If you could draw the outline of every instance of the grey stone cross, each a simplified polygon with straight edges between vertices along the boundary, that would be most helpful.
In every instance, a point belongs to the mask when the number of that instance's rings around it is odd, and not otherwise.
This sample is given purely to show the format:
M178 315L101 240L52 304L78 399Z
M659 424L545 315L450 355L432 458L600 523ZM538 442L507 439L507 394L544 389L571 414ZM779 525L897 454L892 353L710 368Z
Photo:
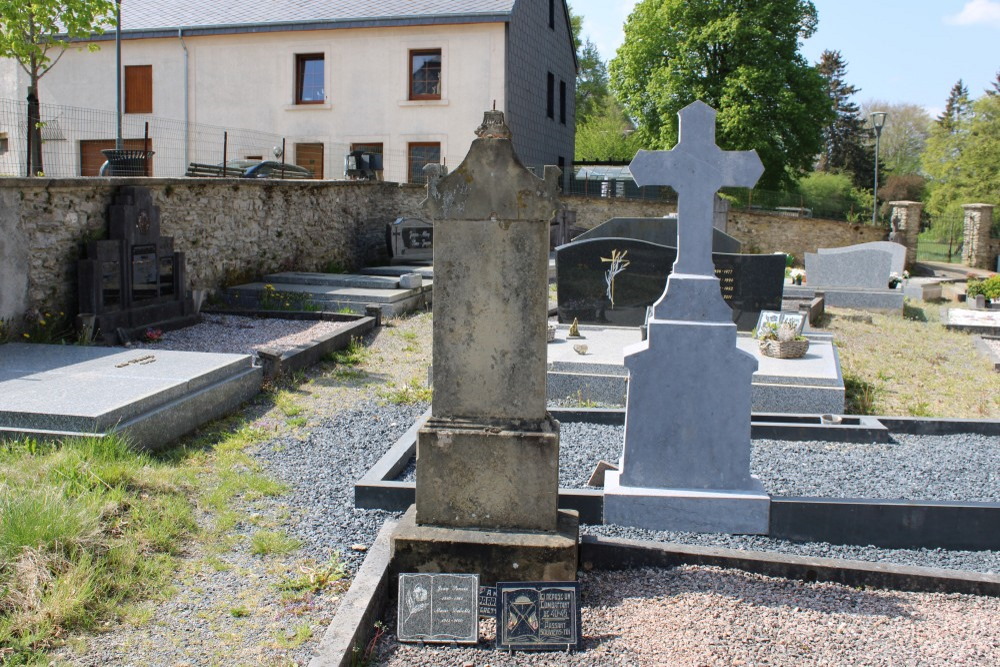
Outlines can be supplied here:
M678 253L673 269L673 273L713 276L712 243L714 195L722 186L753 187L765 169L755 151L723 151L715 144L715 123L716 111L703 102L696 101L679 111L679 142L671 151L639 151L629 167L638 186L656 185L672 186L678 194Z

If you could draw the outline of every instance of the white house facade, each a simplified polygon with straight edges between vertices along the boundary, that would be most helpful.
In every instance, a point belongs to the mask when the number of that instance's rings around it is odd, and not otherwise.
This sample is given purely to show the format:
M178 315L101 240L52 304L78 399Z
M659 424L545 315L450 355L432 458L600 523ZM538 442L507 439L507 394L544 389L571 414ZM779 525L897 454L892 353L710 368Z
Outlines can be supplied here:
M454 167L465 156L485 109L502 109L514 134L515 147L526 166L537 169L546 164L569 165L573 154L576 63L565 0L137 0L121 2L124 130L127 147L139 147L148 120L153 176L183 175L189 161L205 161L205 142L222 143L208 128L232 129L226 159L272 159L273 145L284 139L286 161L308 167L320 178L344 178L344 154L355 149L383 153L385 181L419 181L423 163L440 161ZM100 52L71 49L40 82L39 97L46 109L68 107L112 113L116 110L116 59L113 30L99 39ZM88 128L87 123L60 121L60 112L43 110L46 176L95 175L101 161L100 149L113 147L115 136L105 125ZM23 100L28 80L13 61L0 61L0 98ZM0 127L9 139L9 152L0 173L17 171L9 165L19 152L15 139L23 128Z

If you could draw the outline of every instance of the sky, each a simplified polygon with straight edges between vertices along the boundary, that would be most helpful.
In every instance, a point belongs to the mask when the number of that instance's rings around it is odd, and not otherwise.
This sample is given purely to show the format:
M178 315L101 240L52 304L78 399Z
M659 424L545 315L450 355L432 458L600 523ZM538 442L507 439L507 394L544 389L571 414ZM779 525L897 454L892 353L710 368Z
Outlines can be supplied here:
M802 45L801 52L810 63L816 63L824 50L839 50L847 66L846 81L860 89L853 100L859 104L875 99L893 103L913 103L924 107L933 115L940 113L953 85L961 78L974 99L981 96L1000 70L1000 0L813 0L819 19L817 32ZM623 38L622 26L635 4L636 0L569 0L574 12L584 16L583 37L590 37L606 60L612 59Z

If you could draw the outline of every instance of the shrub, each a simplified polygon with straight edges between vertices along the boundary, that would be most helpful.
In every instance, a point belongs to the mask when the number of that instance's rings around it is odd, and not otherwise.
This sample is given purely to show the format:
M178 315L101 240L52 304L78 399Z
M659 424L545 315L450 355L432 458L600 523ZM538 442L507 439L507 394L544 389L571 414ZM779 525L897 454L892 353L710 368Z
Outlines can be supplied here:
M995 301L1000 300L1000 273L983 280L969 280L967 284L967 297L974 297L980 294L991 301Z

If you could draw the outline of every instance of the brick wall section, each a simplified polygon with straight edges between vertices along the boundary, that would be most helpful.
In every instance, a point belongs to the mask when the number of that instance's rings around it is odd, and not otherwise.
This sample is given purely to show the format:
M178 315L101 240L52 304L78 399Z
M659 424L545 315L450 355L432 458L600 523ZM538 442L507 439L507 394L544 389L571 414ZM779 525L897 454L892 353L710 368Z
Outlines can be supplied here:
M211 179L116 179L113 185L108 179L4 179L0 186L0 237L5 241L0 247L0 283L11 284L19 280L16 290L0 289L0 318L17 318L32 307L54 307L76 312L76 263L85 240L104 237L107 228L106 211L119 184L148 186L161 212L161 234L174 237L175 250L185 252L189 288L214 288L252 279L267 272L292 269L320 270L333 264L347 270L386 261L384 226L400 215L417 215L425 193L423 187L361 182L272 182Z
M541 177L543 165L557 165L559 157L563 157L567 173L573 161L575 134L575 81L576 73L572 42L568 27L564 0L554 0L555 12L554 30L549 27L549 0L517 0L509 26L506 54L507 88L506 120L512 132L515 150L521 162ZM547 72L554 74L554 118L547 118ZM566 124L560 123L559 94L560 80L566 84Z

